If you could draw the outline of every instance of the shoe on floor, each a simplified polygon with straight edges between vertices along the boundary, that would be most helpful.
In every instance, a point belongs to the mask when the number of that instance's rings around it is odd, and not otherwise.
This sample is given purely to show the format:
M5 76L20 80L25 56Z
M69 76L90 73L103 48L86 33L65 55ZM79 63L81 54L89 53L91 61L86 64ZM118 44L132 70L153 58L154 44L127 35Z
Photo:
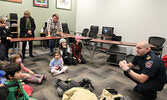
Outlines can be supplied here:
M25 59L27 57L23 56L22 59Z
M33 57L31 58L36 57L34 55L30 55L30 57Z
M47 75L45 74L43 74L43 80L46 80L47 79Z

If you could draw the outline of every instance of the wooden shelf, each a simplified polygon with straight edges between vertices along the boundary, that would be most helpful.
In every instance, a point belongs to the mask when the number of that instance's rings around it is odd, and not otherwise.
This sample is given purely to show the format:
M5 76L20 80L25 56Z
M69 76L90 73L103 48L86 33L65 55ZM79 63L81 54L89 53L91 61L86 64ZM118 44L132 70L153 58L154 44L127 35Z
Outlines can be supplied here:
M18 32L12 32L10 33L17 34L18 34Z
M18 27L18 25L16 26L8 26L11 27Z
M7 20L10 21L17 21L19 20L15 20L11 19L13 20Z
M11 24L10 25L9 27L12 34L18 34L19 32L18 28L19 30L18 20L15 20L11 19L13 20L9 20L7 21ZM18 36L14 35L17 36L13 38L17 38L19 36L17 35Z

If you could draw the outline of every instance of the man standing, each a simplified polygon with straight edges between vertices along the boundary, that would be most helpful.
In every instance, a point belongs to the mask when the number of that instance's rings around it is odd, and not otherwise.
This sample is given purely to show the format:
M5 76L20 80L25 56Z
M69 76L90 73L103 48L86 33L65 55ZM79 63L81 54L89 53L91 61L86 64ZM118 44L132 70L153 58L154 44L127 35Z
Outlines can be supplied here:
M24 12L24 16L20 19L20 37L22 38L31 37L35 37L34 33L36 26L34 20L30 15L30 11L26 9ZM25 50L27 42L28 41L24 41L22 44L22 55L24 59L25 57ZM33 41L29 41L29 56L31 57L35 57L32 55L32 51Z
M137 55L134 58L131 63L126 64L126 62L120 62L119 65L122 69L124 72L124 74L136 83L138 84L134 87L134 90L142 94L143 95L143 99L141 100L152 100L156 99L157 95L157 91L161 91L162 90L164 85L167 81L166 69L165 68L164 64L161 59L157 56L150 50L150 46L148 42L146 41L140 41L136 46ZM138 65L140 69L139 70L135 69L131 69L136 65Z
M47 28L46 29L48 33L48 36L51 36L62 35L60 36L64 35L62 33L63 31L61 23L59 20L59 15L58 14L54 14L53 13L52 18L49 18L47 24ZM50 55L51 57L54 53L53 52L55 51L53 50L55 46L55 40L49 40Z

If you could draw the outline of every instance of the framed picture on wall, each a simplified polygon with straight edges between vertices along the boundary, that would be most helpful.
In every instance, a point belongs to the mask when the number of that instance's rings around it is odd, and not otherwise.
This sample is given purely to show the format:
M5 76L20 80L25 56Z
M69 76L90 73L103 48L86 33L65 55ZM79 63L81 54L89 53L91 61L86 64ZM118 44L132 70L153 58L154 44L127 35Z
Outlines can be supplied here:
M65 9L69 9L70 11L71 7L71 3L72 5L71 0L56 0L56 8Z
M14 2L18 3L22 3L22 0L3 0L6 1Z
M33 6L39 7L43 7L48 8L49 6L49 0L33 0Z

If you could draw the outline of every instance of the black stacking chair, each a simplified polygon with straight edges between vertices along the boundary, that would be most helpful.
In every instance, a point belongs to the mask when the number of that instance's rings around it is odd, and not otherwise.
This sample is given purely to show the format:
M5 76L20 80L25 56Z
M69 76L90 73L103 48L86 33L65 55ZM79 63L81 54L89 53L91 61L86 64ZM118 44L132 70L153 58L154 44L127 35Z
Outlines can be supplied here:
M95 26L93 24L90 28L89 37L96 38L99 30L99 26Z
M70 34L69 27L68 29L68 24L66 23L62 23L63 34L64 33ZM71 44L76 40L73 38L68 38L67 41L70 45Z
M83 37L87 37L88 35L89 29L88 28L84 28L81 34ZM88 46L90 42L90 40L84 40L82 41L84 45L84 46Z
M163 45L165 43L166 39L161 37L155 36L150 36L148 42L153 45L157 47L151 47L151 49L155 54L161 58L162 57Z
M88 28L84 28L82 33L80 34L84 37L87 37L87 35L89 31L89 29Z
M66 23L62 23L63 34L64 33L70 34L69 27L68 29L68 24Z
M43 23L46 25L43 27L44 32L40 33L40 37L46 37L47 36L47 32L46 28L47 26L47 22ZM44 46L45 48L49 47L49 43L48 40L41 40L41 46Z

